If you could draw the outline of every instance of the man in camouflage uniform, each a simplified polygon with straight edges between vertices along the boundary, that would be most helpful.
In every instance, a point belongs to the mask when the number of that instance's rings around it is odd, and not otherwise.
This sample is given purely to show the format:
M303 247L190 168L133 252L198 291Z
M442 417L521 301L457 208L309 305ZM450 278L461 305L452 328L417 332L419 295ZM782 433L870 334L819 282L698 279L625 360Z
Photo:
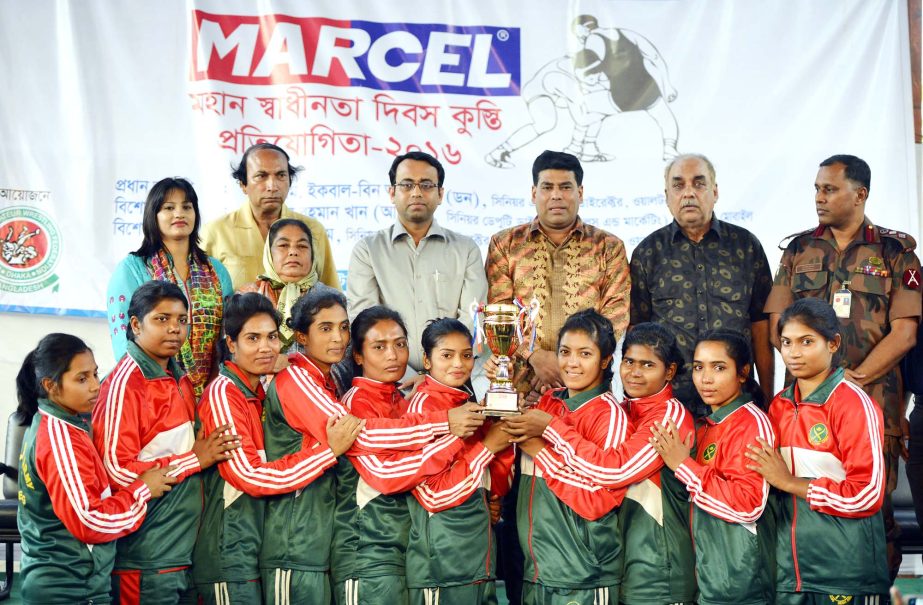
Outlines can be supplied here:
M904 396L898 364L907 351L913 347L921 314L921 283L920 262L914 251L916 244L907 234L875 226L864 216L870 185L870 170L866 162L851 155L835 155L821 162L815 184L815 202L819 223L817 228L797 234L786 247L765 310L770 316L770 335L775 346L779 347L778 322L781 312L796 299L810 296L831 302L840 320L845 354L841 360L847 379L861 386L883 407L885 420L885 459L887 478L887 493L883 509L888 540L889 564L893 580L900 566L900 545L894 543L900 532L894 521L890 495L896 485L898 464L902 451Z

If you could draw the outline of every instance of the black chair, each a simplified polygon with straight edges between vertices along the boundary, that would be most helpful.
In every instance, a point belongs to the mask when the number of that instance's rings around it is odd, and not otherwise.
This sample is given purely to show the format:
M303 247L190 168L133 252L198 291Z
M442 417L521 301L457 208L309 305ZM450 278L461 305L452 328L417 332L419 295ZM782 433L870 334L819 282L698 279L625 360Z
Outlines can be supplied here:
M901 535L900 540L903 553L908 554L914 553L918 554L923 553L923 533L917 520L905 468L905 463L902 458L899 463L898 482L896 487L892 494L892 502L895 519L901 529Z
M16 411L9 417L7 427L5 453L3 462L0 466L0 472L3 476L2 483L2 493L3 497L0 501L0 543L5 544L5 579L0 585L0 600L8 599L12 590L14 574L14 545L20 542L20 536L17 523L18 499L18 477L19 459L24 433L27 427L21 425L22 417Z

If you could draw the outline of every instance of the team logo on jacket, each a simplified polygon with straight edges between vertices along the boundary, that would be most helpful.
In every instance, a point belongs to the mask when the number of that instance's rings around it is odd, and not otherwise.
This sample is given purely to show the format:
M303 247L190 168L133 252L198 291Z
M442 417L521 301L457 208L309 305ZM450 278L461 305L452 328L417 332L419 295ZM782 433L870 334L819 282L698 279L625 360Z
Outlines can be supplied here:
M821 423L817 423L810 428L808 434L808 440L813 445L820 445L826 442L829 436L827 427Z
M30 293L55 285L59 278L54 273L60 251L60 237L56 224L43 212L31 207L16 206L3 209L0 213L0 241L2 245L0 256L0 290L15 293Z
M849 595L828 595L830 601L838 605L844 605L849 603L853 600L853 596Z
M716 443L712 443L705 447L703 454L703 458L706 462L710 461L714 458L717 451L717 447Z

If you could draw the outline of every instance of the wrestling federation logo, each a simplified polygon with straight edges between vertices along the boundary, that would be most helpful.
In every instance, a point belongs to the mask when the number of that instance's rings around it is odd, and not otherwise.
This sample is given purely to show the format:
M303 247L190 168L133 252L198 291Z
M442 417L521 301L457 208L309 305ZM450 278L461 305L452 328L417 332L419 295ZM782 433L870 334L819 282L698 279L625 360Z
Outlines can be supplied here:
M53 273L60 256L60 236L56 225L46 214L32 207L9 207L0 211L0 241L2 248L0 255L0 290L17 294L35 292L56 284L59 277Z

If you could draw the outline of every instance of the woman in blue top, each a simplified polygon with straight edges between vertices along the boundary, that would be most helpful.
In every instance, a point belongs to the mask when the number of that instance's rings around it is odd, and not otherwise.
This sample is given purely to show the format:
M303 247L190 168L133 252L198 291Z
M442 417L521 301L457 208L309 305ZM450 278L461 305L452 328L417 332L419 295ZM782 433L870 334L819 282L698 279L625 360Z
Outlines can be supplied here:
M151 280L172 282L182 289L189 303L189 335L177 358L193 384L196 396L200 396L205 386L214 375L217 367L215 361L216 347L220 334L224 300L234 292L231 279L225 267L216 259L208 256L199 246L199 231L201 220L196 192L187 180L180 178L165 178L153 185L148 193L142 220L143 241L140 247L121 261L112 274L107 288L107 306L114 357L117 361L125 353L128 322L127 308L133 292L142 284Z

